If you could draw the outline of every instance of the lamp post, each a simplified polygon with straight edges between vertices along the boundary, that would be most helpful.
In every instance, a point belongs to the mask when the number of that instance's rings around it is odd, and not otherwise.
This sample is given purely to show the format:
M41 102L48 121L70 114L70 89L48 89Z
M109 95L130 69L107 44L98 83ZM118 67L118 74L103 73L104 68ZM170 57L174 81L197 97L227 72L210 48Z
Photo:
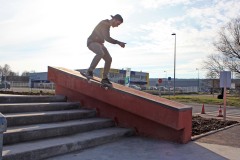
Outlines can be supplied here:
M173 33L171 34L175 36L175 40L174 51L174 97L175 95L175 77L176 63L176 33Z
M168 81L167 77L167 71L163 71L166 73L166 76L165 87L167 87L167 79Z
M233 79L233 58L235 58L231 56L230 58L232 63L231 64L231 79Z
M199 87L200 89L199 84L199 69L197 67L196 70L198 70L198 94L199 92Z

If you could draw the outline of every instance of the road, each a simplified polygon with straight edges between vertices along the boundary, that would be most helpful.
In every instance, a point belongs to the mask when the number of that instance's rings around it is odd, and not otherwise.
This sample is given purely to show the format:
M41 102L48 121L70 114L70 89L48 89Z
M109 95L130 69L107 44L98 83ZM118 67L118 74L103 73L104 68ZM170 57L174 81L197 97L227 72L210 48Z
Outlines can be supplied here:
M189 104L185 104L190 106L194 109L192 111L193 115L200 115L206 117L216 118L220 118L222 117L217 117L217 116L219 113L220 105L214 105L204 104L204 108L206 114L201 114L202 109L203 105L203 104L193 104L187 103ZM229 120L235 120L240 122L240 107L227 106L226 109L226 119ZM223 112L223 106L221 106L222 110L222 114Z

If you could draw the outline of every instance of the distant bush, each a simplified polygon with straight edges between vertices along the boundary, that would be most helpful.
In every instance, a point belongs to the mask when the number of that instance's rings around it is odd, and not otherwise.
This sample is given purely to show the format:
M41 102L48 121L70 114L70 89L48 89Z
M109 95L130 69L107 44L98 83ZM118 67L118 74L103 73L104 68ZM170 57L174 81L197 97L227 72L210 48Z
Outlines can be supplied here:
M21 92L7 91L0 91L0 94L6 94L21 95L55 95L55 93L51 92L53 93L47 92L42 92L41 90L38 92Z

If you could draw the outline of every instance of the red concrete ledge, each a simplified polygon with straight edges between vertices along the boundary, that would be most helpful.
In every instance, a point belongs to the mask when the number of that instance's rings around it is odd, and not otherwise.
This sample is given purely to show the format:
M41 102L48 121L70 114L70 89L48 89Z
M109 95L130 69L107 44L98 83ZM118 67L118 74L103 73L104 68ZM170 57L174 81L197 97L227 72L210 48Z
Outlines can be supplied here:
M192 122L192 108L188 106L153 95L127 87L113 83L113 89L106 90L100 87L99 83L93 82L89 84L83 76L79 72L59 67L48 67L48 79L56 84L56 94L61 94L67 96L69 101L77 101L81 103L86 107L97 109L99 116L104 117L108 117L114 119L118 125L126 127L134 127L138 134L182 143L186 143L191 140Z

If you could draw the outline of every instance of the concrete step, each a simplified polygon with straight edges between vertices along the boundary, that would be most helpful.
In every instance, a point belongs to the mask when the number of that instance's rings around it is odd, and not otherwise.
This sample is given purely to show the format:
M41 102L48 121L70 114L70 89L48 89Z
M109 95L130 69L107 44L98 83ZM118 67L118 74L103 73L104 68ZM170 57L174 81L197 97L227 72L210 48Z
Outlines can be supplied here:
M88 119L78 120L62 122L45 124L32 125L17 127L9 127L7 128L7 132L4 133L3 137L3 141L4 145L22 142L48 138L54 137L63 136L89 131L99 129L110 127L112 127L116 124L110 119L98 118L90 118Z
M3 147L3 160L38 160L43 159L62 154L64 154L75 151L84 149L111 142L116 140L124 136L129 136L131 135L135 132L131 129L120 128L114 127L115 128L110 128L81 133L65 137L62 137L42 140L22 143L17 144L13 145L8 145Z
M4 114L7 120L7 126L9 127L14 126L29 125L34 124L49 123L65 121L72 120L87 118L90 118L96 116L96 111L87 109L74 109L72 110L52 111L36 112L16 113Z
M34 96L29 95L25 95L21 96L17 95L13 95L9 96L10 95L6 95L4 96L0 96L0 103L33 103L50 102L65 102L67 101L66 97L61 95L47 96L43 95L45 96L38 96L32 95Z
M81 106L79 102L50 102L46 103L10 103L0 104L0 111L2 114L7 113L13 113L30 112L49 111L63 110L72 109L76 109L81 107L79 106Z

